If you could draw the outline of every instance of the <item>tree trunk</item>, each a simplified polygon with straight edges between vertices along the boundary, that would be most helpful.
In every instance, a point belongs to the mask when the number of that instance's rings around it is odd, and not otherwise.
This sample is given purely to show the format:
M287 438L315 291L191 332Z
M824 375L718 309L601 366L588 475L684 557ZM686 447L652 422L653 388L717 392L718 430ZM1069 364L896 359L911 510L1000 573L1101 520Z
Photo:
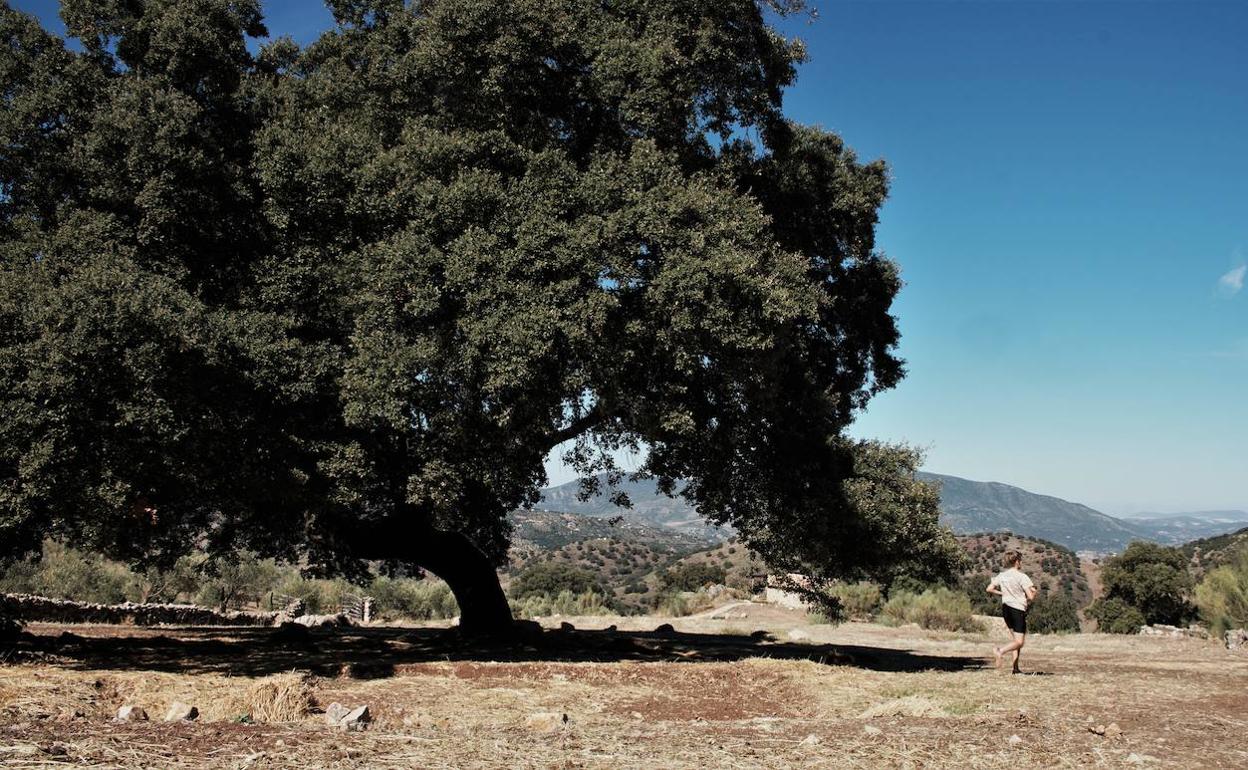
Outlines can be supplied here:
M345 534L358 556L368 559L391 559L418 566L446 581L458 604L460 611L460 631L466 634L489 636L507 636L515 630L509 605L501 587L495 567L487 556L464 534L430 528L414 511L405 511L395 517L370 527L356 527Z
M468 538L459 533L430 530L420 535L411 556L411 561L446 581L455 597L460 609L460 628L463 633L478 635L506 635L513 630L511 611L492 563Z

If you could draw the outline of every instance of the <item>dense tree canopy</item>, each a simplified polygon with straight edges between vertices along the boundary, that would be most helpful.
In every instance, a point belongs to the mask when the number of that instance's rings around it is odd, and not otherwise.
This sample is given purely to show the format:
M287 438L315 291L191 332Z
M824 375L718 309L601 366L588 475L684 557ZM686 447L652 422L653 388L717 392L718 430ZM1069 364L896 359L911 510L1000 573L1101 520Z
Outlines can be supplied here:
M1124 552L1107 560L1101 575L1106 600L1116 599L1138 610L1146 623L1179 624L1194 618L1194 609L1189 600L1193 585L1186 558L1179 549L1136 540L1130 544Z
M843 435L871 395L895 385L903 374L890 304L900 285L896 264L874 250L876 215L888 189L884 163L861 163L836 135L787 121L780 106L804 50L769 27L768 15L801 11L798 0L623 0L592 5L571 0L330 0L337 25L305 49L280 39L251 54L246 40L266 35L257 0L63 0L62 16L81 53L6 6L0 13L0 73L5 103L0 126L0 532L6 547L35 547L46 533L140 560L170 560L189 548L252 548L348 573L368 558L413 562L449 578L469 625L496 623L507 608L491 569L509 543L505 512L535 499L551 448L571 445L566 458L592 480L620 447L648 447L644 471L687 496L709 520L730 524L775 567L815 577L937 573L951 565L957 546L936 523L935 492L913 479L916 454Z

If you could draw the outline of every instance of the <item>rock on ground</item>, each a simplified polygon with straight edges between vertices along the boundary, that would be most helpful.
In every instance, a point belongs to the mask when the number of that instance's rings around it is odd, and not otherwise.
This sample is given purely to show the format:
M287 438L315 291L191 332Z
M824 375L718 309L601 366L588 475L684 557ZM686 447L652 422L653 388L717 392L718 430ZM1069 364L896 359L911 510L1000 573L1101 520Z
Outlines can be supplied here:
M124 705L117 711L116 718L117 721L148 721L148 715L142 707L131 705Z
M163 720L170 722L179 721L188 721L195 720L199 715L197 707L179 701L172 703Z
M568 723L569 719L566 713L552 712L536 712L528 716L525 721L526 726L535 731L545 733L553 732L559 729Z
M1239 629L1232 629L1227 631L1225 637L1225 645L1228 650L1248 650L1248 629L1241 628Z
M357 708L351 711L340 720L338 724L340 728L349 731L360 731L364 730L367 723L371 721L371 716L367 705L357 707Z
M336 725L346 716L352 711L338 702L333 702L326 707L325 712L325 720L327 724Z

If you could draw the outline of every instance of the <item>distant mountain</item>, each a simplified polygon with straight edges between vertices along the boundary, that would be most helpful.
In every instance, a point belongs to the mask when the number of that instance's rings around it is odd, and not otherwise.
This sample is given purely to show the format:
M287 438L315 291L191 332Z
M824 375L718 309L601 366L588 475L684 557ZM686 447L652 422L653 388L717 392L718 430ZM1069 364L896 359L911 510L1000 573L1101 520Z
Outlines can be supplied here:
M1188 519L1223 524L1238 522L1248 523L1248 511L1240 510L1208 510L1201 511L1170 513L1141 512L1124 515L1119 518L1131 521L1137 520Z
M1149 539L1171 545L1179 545L1195 539L1212 537L1248 527L1248 512L1237 510L1227 511L1201 511L1188 513L1166 514L1136 514L1122 520L1129 526L1139 531Z
M1075 550L1119 551L1132 540L1147 536L1125 522L1083 505L1058 498L1034 493L1002 483L973 481L949 475L920 472L919 476L922 480L940 483L941 491L941 519L958 534L1008 531L1018 535L1045 539Z
M1248 526L1248 513L1240 511L1210 511L1168 515L1151 514L1129 518L1115 518L1087 506L997 482L981 482L948 475L919 472L920 479L941 484L941 521L960 535L1008 531L1021 536L1044 539L1077 551L1118 552L1133 540L1142 539L1175 546L1197 538L1215 536ZM615 507L603 493L583 502L577 499L578 484L573 482L545 490L538 508L601 517L624 516L626 520L722 542L733 534L732 530L708 525L684 499L659 494L653 481L625 482L620 487L631 499L632 510Z
M687 501L679 497L670 497L659 492L654 480L632 481L621 482L619 489L628 495L633 508L625 509L612 504L607 494L600 493L586 501L578 500L579 484L575 481L543 490L541 501L535 508L540 510L561 511L608 518L623 515L625 519L647 523L654 526L716 541L725 540L733 534L732 530L708 524Z
M720 538L672 528L664 528L626 517L615 523L609 518L564 512L522 510L513 512L509 517L513 527L513 542L531 544L542 549L551 550L582 541L597 539L609 539L639 543L662 553L681 555L703 550L720 542Z

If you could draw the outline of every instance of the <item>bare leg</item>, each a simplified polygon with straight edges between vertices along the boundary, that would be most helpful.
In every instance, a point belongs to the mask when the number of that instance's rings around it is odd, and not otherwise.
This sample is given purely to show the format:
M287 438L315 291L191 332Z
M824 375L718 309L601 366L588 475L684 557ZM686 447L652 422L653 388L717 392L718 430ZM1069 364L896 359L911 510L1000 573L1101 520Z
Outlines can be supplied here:
M1025 635L1011 631L1012 641L1008 644L999 648L994 648L994 653L997 657L998 665L1002 657L1007 654L1011 654L1014 672L1018 672L1018 665L1019 653L1025 642Z
M1016 674L1020 672L1019 661L1021 650L1025 643L1025 634L1020 634L1012 632L1016 639L1017 645L1013 652L1012 667L1012 672Z

